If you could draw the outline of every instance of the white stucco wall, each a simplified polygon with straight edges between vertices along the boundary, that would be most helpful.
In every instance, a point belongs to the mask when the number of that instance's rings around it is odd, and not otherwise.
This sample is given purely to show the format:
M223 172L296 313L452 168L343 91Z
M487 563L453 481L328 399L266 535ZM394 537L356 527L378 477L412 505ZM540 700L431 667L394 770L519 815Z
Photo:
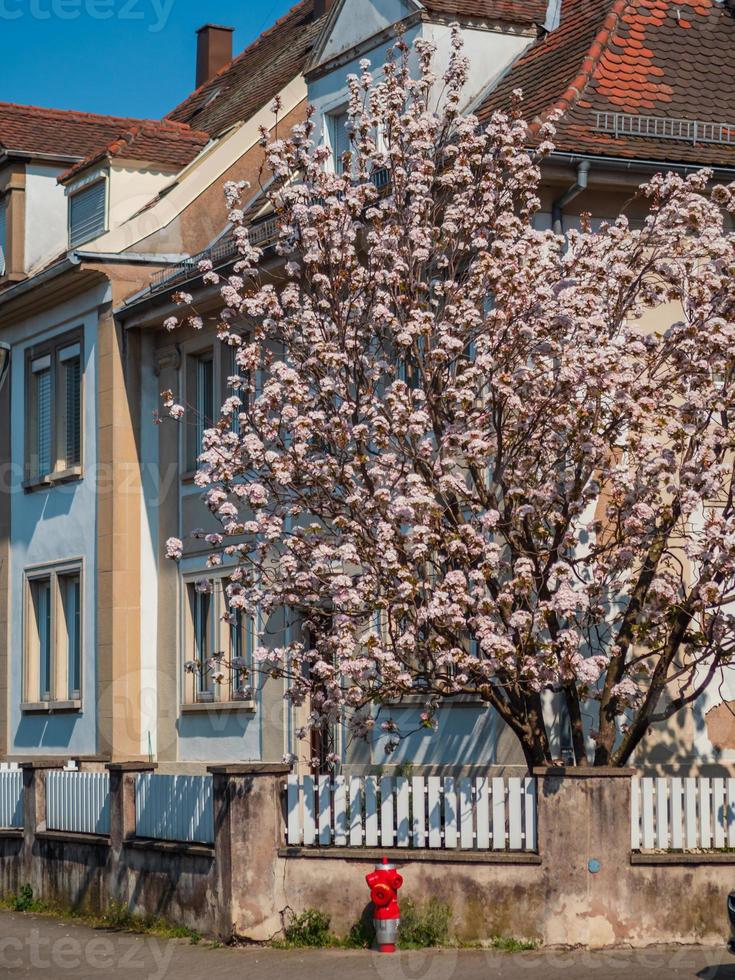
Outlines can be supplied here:
M416 6L408 0L352 0L342 8L320 56L320 63L325 62L371 37L416 11Z
M464 29L465 52L470 59L470 71L465 90L464 108L471 106L482 92L489 88L493 80L499 77L533 40L528 35ZM316 139L320 142L324 137L325 117L345 107L348 100L347 77L351 74L359 74L361 58L369 58L375 76L379 77L388 50L393 42L389 40L328 73L308 82L308 101L315 107ZM442 76L448 65L450 54L450 31L449 26L425 23L414 26L405 33L405 42L411 46L420 36L436 43L435 69L438 80L435 89L435 98L439 98L444 86ZM412 62L416 70L416 59L412 55ZM342 41L338 39L334 42L340 47Z
M7 330L4 336L12 344L11 393L11 444L12 464L8 487L11 497L9 669L9 741L11 754L60 755L91 755L97 753L96 566L97 505L96 500L96 420L97 328L99 304L109 300L109 291L103 286L94 291ZM23 691L23 613L24 569L70 559L83 560L83 612L82 712L51 714L22 713L20 708ZM24 381L26 348L46 338L80 327L84 328L83 479L52 488L27 492L23 489L25 420Z
M108 229L113 230L139 211L153 199L161 189L171 182L173 175L169 172L164 172L148 169L140 170L116 166L111 166L109 174L108 201L109 212L108 221Z
M27 272L32 272L63 252L67 246L68 233L67 224L67 202L64 190L56 181L62 170L58 167L36 164L29 164L26 169L25 212L25 268Z

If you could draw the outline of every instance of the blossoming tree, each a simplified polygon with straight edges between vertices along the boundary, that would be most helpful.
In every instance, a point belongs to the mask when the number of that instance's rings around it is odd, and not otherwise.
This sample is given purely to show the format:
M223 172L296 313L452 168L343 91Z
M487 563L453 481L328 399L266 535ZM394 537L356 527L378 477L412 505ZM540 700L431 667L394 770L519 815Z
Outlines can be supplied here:
M221 342L234 347L238 373L218 424L206 432L197 481L223 530L208 536L212 566L235 561L227 596L232 611L287 611L305 626L288 645L264 651L260 668L291 679L288 697L308 706L313 727L345 718L358 736L383 728L394 743L400 736L389 706L419 699L422 725L433 727L442 705L461 695L481 700L514 731L530 766L552 761L544 692L554 691L567 710L576 764L623 765L649 729L695 702L732 660L735 571L733 452L735 341L735 248L724 224L735 210L734 188L708 189L709 174L657 176L641 190L649 216L634 230L624 216L593 233L586 227L565 239L535 227L542 158L552 150L553 126L529 131L518 103L483 127L459 109L467 68L457 36L446 76L433 78L431 46L419 43L411 53L400 39L378 82L368 72L350 80L351 151L334 173L327 149L315 145L313 119L267 146L268 195L280 227L275 259L251 245L236 186L226 189L241 257L232 275L222 281ZM202 325L191 305L179 319ZM167 392L167 406L177 418L182 410ZM170 540L169 555L179 557L182 542ZM220 281L206 264L205 281Z

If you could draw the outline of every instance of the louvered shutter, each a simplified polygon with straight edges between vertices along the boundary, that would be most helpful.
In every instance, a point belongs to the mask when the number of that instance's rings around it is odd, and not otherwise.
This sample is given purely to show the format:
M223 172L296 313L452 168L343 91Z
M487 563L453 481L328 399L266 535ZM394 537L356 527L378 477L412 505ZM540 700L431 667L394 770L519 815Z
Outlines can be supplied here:
M51 428L51 371L48 367L35 373L36 385L36 442L38 465L38 476L44 476L52 471L51 456L52 433Z
M70 196L69 202L70 214L70 245L74 246L94 238L105 231L106 223L106 180L100 180L76 192Z
M65 380L65 460L67 468L80 464L81 460L81 361L80 354L76 355L64 361Z

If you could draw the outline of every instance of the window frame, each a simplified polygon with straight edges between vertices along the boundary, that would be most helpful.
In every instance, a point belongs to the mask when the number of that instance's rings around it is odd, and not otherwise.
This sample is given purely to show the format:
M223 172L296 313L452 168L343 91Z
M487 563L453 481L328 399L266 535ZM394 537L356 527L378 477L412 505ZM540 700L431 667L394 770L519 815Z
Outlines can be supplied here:
M23 575L23 607L22 642L23 659L21 705L21 712L82 711L84 691L85 643L84 608L84 558L74 558L68 560L25 568ZM79 688L71 690L69 632L64 628L67 620L61 582L78 577L79 601L78 614L78 658ZM33 593L34 585L41 582L49 584L49 683L47 692L41 690L41 645Z
M182 479L192 480L198 468L197 457L201 455L202 449L200 438L201 432L210 426L204 425L200 427L198 415L198 376L199 362L211 356L212 370L212 426L216 426L220 419L220 410L226 399L235 393L243 401L241 412L247 410L248 397L245 391L236 392L226 382L233 372L234 345L227 345L213 337L184 347L180 370L184 404L186 408L182 430L182 441L180 449L180 468ZM239 431L239 421L233 417L233 431ZM240 332L233 328L233 332Z
M242 680L234 669L224 666L227 677L223 683L217 683L210 677L204 693L213 697L200 697L202 668L192 673L186 671L184 665L195 658L196 622L193 613L191 596L201 579L208 579L214 586L210 593L198 593L198 602L204 594L209 596L209 620L208 629L212 646L210 655L220 652L224 653L223 663L227 664L233 655L232 646L232 626L221 618L227 610L226 595L225 591L229 576L227 568L214 575L208 572L188 573L181 577L182 599L182 626L180 650L180 660L182 680L180 706L181 712L222 708L254 710L255 704L254 694L249 698L241 696L238 692L252 690L252 684ZM259 616L248 617L247 636L243 633L244 647L252 670L258 646Z
M24 489L31 490L65 480L82 477L84 458L85 359L83 326L36 343L25 350L25 410ZM50 468L48 473L40 473L36 435L38 419L38 404L35 395L35 377L39 372L33 366L47 358L50 372ZM67 457L68 413L65 382L65 365L79 357L79 461L69 464ZM78 346L78 353L63 357L64 353Z
M345 173L343 162L344 153L352 152L352 144L351 135L347 130L350 123L348 105L344 104L326 113L327 124L326 128L331 154L331 165L333 173L341 175ZM338 149L339 139L342 135L342 129L347 141L347 146L338 157Z

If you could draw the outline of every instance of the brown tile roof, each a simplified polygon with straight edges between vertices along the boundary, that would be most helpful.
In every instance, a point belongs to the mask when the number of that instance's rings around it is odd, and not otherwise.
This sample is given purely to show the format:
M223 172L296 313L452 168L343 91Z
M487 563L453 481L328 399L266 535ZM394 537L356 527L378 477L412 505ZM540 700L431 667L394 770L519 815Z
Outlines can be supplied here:
M546 20L547 0L419 0L429 12L446 17L453 17L503 21L521 24L541 24Z
M526 117L538 122L555 109L562 111L555 140L559 150L662 161L735 166L735 17L723 3L708 0L565 0L560 28L533 44L514 64L480 106L478 116L486 121L493 110L507 106L512 90L523 88ZM599 131L597 113L623 113L627 123L635 116L644 125L647 117L731 124L728 144L631 135L619 136Z
M96 149L61 175L60 182L67 182L82 170L101 160L119 158L153 163L169 169L178 170L190 163L210 140L208 134L178 123L160 122L151 123L145 122L120 130L113 140L106 145Z
M302 72L309 53L323 24L323 18L314 20L314 0L302 0L216 75L194 92L183 102L168 114L167 119L187 123L216 137L237 122L247 119L269 104L281 89Z
M157 121L143 120L29 106L0 102L0 150L21 152L25 154L49 156L64 159L82 159L135 128L155 129L162 128L173 131L174 127L170 124L164 125ZM191 132L187 127L178 127L178 131Z

